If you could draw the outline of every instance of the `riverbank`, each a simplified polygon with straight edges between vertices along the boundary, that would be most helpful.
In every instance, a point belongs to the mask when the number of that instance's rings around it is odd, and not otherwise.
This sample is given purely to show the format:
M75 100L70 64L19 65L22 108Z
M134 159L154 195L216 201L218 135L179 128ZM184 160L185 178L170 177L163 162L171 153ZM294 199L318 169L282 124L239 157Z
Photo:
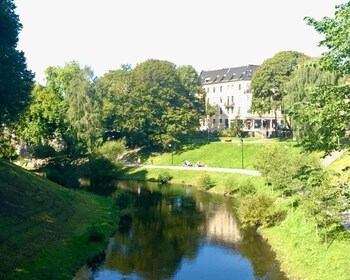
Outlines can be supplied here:
M292 211L290 206L288 206L288 201L279 199L277 203L288 210L288 214L285 220L281 224L266 228L262 228L258 231L268 242L276 253L278 259L281 263L281 267L291 279L310 280L319 280L336 279L347 280L350 273L350 269L348 263L348 253L350 250L350 238L349 233L343 230L338 231L330 244L325 245L322 240L316 237L314 225L311 221L307 221L298 207ZM232 184L239 184L247 180L249 180L254 183L258 191L270 191L270 188L265 185L262 177L239 174L213 172L209 172L210 176L214 180L216 184L209 192L224 194ZM198 178L203 171L198 168L186 170L182 169L172 169L169 166L166 170L172 177L172 183L189 185L196 187L198 182ZM154 168L148 169L144 167L132 168L126 173L124 179L131 179L156 181L157 178L165 169ZM337 166L342 165L337 162L345 159L339 159L333 163ZM350 173L348 168L344 172ZM344 162L350 162L348 159ZM332 169L332 166L327 167Z
M118 213L112 200L82 191L75 191L64 188L45 179L22 169L8 162L0 160L0 229L0 261L1 265L0 274L0 279L71 279L75 271L105 249L108 238L116 228Z

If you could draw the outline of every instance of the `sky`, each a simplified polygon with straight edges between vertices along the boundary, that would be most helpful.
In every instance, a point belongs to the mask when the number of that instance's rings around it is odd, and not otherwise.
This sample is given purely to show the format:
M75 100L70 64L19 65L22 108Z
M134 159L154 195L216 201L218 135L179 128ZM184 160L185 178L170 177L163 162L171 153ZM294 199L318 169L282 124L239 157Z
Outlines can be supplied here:
M25 51L29 69L36 73L36 81L44 84L44 70L50 66L63 66L67 62L74 60L85 66L90 66L97 76L101 76L111 70L119 69L122 64L130 64L134 67L148 59L158 59L170 61L177 65L192 65L197 71L210 70L254 64L258 65L278 52L288 50L299 51L311 56L319 56L326 50L317 46L322 37L314 29L306 24L304 20L305 15L321 20L324 16L334 17L335 5L345 3L347 0L211 0L51 0L14 0L23 28L19 36L18 49Z

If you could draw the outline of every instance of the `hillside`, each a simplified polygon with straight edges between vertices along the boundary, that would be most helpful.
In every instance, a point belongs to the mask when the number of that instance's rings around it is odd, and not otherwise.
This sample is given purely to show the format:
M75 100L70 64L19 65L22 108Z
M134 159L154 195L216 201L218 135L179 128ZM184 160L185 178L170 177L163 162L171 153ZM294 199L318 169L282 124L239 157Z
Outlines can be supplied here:
M0 275L0 279L40 279L70 279L77 268L102 250L105 245L105 240L98 242L88 241L90 228L92 224L107 237L113 229L116 219L116 213L112 208L112 200L84 192L69 190L40 177L10 163L0 160Z

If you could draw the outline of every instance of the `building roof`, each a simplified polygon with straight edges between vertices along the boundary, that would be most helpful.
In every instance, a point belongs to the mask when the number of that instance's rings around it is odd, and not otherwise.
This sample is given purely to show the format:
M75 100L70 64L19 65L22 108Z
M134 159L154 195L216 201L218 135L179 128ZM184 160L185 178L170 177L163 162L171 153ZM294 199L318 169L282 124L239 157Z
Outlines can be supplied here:
M226 82L242 80L251 80L252 78L253 72L260 66L256 65L246 65L248 66L243 66L231 68L227 68L216 70L202 71L200 75L202 75L201 76L202 82L201 80L202 85L207 84L221 83Z

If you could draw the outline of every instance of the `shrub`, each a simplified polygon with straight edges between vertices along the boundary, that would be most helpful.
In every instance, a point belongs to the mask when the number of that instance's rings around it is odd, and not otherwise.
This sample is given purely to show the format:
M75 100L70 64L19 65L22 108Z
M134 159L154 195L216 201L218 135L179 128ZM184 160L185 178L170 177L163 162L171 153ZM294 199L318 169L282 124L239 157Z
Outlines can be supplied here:
M88 240L91 241L102 241L104 239L104 235L102 231L97 228L98 227L94 225L88 228Z
M115 199L115 203L118 208L122 210L127 208L133 205L134 200L132 194L128 192L124 191L117 191L114 198Z
M123 140L119 140L121 141L109 141L105 142L102 146L97 149L97 154L102 157L111 161L116 161L121 154L125 151L125 141Z
M34 156L41 159L51 157L55 155L55 153L56 153L54 148L48 145L41 145L34 147Z
M242 227L245 228L264 226L269 224L270 218L274 211L274 199L270 196L264 193L260 193L256 195L248 195L242 200L240 205L238 209L238 214Z
M172 176L166 171L162 171L158 176L158 177L157 181L161 184L165 184L169 183L172 178Z
M204 172L202 172L199 177L198 180L198 185L201 189L206 190L208 190L212 188L216 185L216 183L211 177L208 173Z
M248 179L240 183L238 189L239 194L243 197L247 196L248 195L252 195L256 193L257 191L255 186L252 181Z
M225 182L225 192L231 194L233 194L237 192L239 185L236 178L234 177L236 176L230 176L232 177L228 177Z

